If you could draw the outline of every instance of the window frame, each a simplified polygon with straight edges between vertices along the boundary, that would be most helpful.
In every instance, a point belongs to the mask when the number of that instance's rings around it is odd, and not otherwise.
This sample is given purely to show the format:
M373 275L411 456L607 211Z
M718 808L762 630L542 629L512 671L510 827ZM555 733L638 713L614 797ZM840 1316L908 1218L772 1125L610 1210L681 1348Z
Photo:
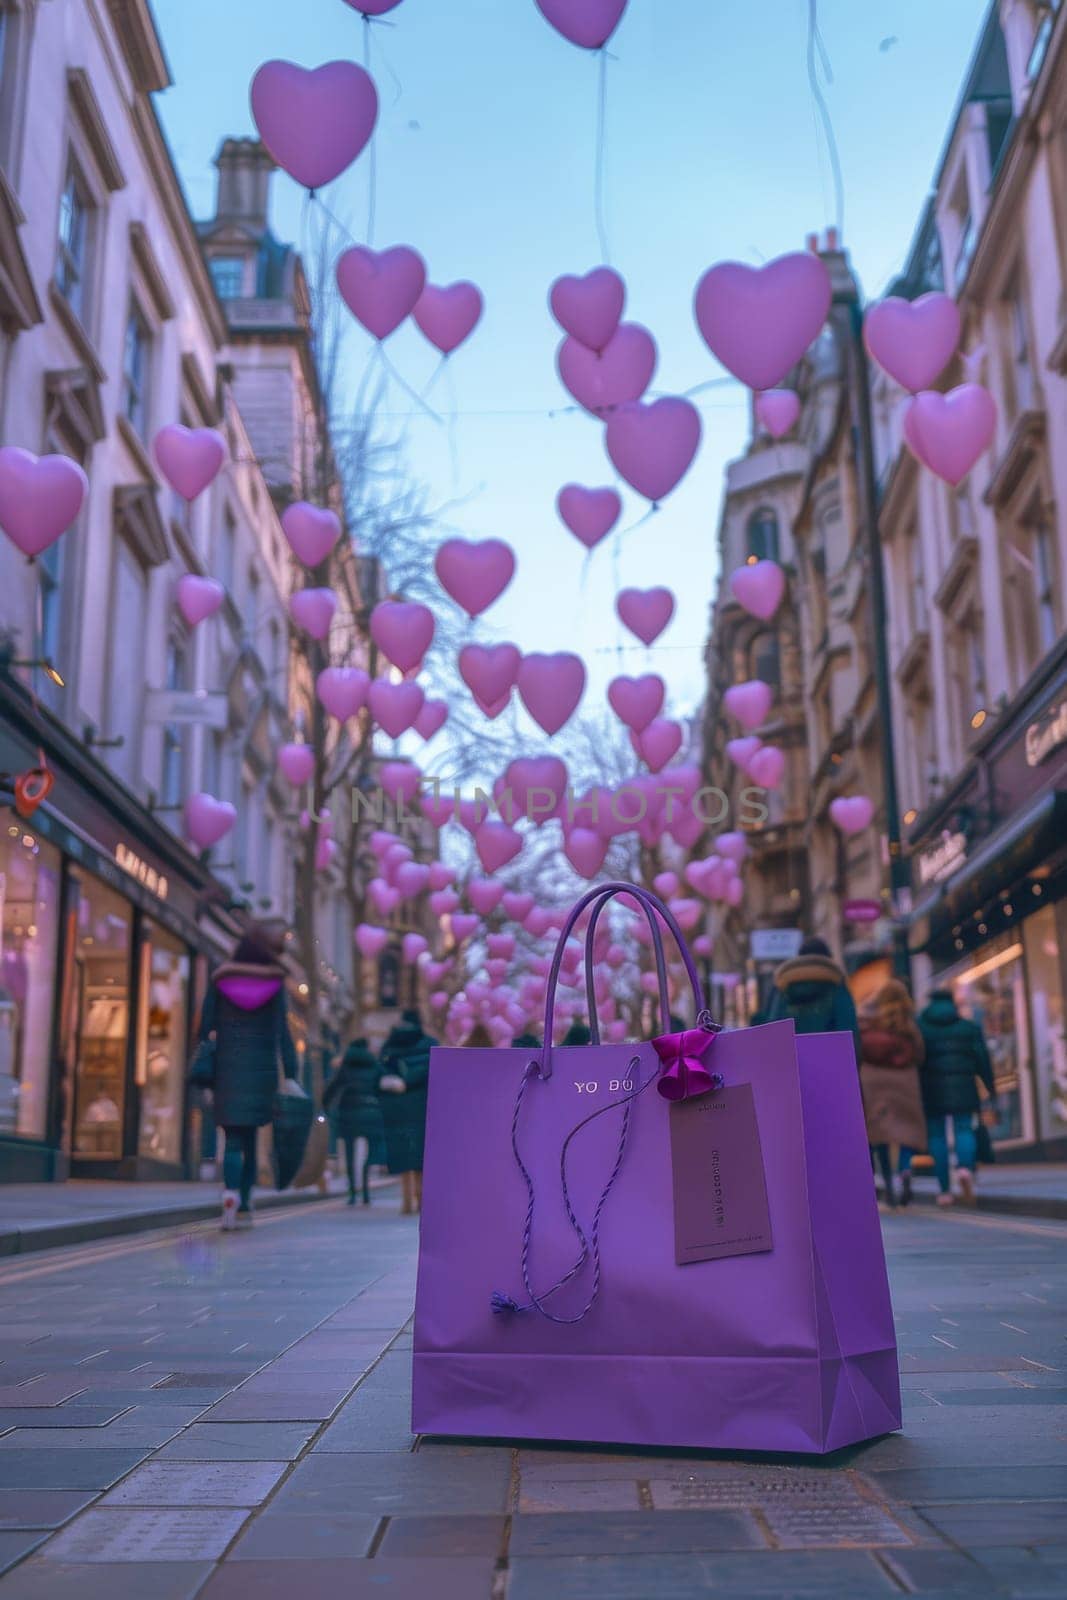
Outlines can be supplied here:
M246 264L244 257L219 254L209 257L208 265L216 295L221 302L246 298L245 292ZM236 269L236 292L229 293L220 281L222 274L221 269Z
M82 325L87 327L89 304L92 289L93 215L96 204L92 189L77 151L70 145L68 152L64 182L60 192L56 236L56 259L53 278L58 292ZM81 219L81 240L77 248L68 235L65 223L68 195L74 196L69 215Z
M146 441L150 432L151 420L151 388L155 331L135 292L130 296L126 321L124 326L121 374L122 394L121 399L122 415L140 439ZM130 356L131 346L131 333L135 329L140 335L135 347L142 369L140 373L131 372Z

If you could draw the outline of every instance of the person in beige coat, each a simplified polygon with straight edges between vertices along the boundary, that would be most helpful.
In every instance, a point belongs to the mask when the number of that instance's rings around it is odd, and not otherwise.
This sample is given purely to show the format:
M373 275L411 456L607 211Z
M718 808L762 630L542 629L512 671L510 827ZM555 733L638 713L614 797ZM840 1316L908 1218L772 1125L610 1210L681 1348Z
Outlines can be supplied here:
M926 1121L923 1108L919 1074L926 1052L908 990L900 980L890 979L863 1007L860 1014L860 1074L869 1146L883 1177L886 1203L891 1207L911 1201L911 1156L926 1149Z

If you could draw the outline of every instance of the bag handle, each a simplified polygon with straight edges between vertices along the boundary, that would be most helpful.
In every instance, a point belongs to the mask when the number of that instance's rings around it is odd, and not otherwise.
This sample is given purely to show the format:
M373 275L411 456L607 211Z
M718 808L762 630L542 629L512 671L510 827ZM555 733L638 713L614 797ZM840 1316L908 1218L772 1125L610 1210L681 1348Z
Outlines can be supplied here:
M654 912L665 922L675 941L685 964L692 989L696 1018L707 1015L700 978L681 929L672 913L659 897L642 887L621 880L598 885L581 896L572 909L560 933L547 982L543 1042L538 1076L543 1080L550 1079L552 1071L551 1055L556 991L564 952L570 934L585 908L595 903L594 920L604 905L618 894L627 893L641 904L649 920L660 983L661 1002L665 1021L664 1032L670 1032L665 960L661 933ZM590 1029L594 1043L600 1043L595 1015L595 1005L590 1005ZM591 945L587 950L587 992L591 994Z
M600 915L614 897L614 891L604 895L594 904L586 934L585 955L585 977L587 1006L592 1045L601 1044L599 1021L597 1016L593 964L593 947L597 925ZM653 908L635 894L649 924L658 977L661 1030L664 1034L670 1031L670 1002L664 950Z

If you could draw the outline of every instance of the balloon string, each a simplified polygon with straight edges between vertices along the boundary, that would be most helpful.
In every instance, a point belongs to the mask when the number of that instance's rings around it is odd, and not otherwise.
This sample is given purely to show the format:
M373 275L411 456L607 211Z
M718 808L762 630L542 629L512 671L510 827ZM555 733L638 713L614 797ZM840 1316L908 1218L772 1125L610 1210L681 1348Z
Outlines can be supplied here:
M610 265L610 253L605 215L606 116L607 112L607 85L608 55L606 49L599 51L594 188L594 200L596 227L603 265Z
M368 153L368 202L367 247L373 249L377 202L377 143L378 131L377 122L371 136ZM364 65L369 75L371 70L371 18L364 16Z
M377 351L379 359L388 375L392 378L409 398L430 418L439 425L443 422L442 417L430 407L411 385L407 382L391 362L385 352L384 346L381 341L377 341Z
M422 393L423 398L426 399L434 388L439 378L446 369L447 358L442 354L437 365L434 369L428 382Z
M448 395L447 432L452 478L452 487L454 493L458 487L460 472L458 441L458 397L452 365L447 356L443 356L440 365L444 370Z
M819 81L818 69L821 64L827 83L832 85L833 73L818 23L818 0L809 0L809 25L807 59L808 79L815 106L822 123L834 183L837 227L839 239L843 239L845 210L844 183L839 151L830 110Z

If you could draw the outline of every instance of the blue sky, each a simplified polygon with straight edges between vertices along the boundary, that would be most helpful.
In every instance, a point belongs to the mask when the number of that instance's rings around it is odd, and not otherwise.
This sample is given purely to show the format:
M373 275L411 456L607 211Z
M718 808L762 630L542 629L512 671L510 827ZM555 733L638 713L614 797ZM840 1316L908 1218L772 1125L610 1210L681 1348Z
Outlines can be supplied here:
M677 713L691 709L701 694L701 657L716 574L716 533L724 464L744 446L748 399L739 388L716 389L701 398L705 437L697 464L656 518L595 552L583 574L584 552L555 518L555 492L568 480L598 486L614 481L597 422L572 410L555 374L556 327L545 304L550 283L560 272L584 272L599 262L593 207L596 61L555 34L531 0L404 0L372 33L372 68L381 92L375 245L410 244L424 253L435 283L469 276L484 289L488 310L476 337L451 360L457 413L452 438L397 390L389 408L406 422L411 465L436 502L467 496L452 518L470 537L505 537L519 554L519 575L480 631L530 650L577 649L587 657L594 696L614 671L660 670ZM691 294L702 271L724 257L756 263L795 248L835 218L829 166L818 138L806 69L808 0L630 0L610 61L606 185L610 255L629 283L628 318L645 323L660 344L657 392L679 392L720 374L692 324ZM903 262L988 0L820 0L820 23L835 78L827 92L845 173L845 238L868 294L879 293ZM252 132L247 87L259 62L277 55L308 65L363 52L363 23L342 0L154 0L175 83L159 106L195 214L213 208L212 157L222 136ZM617 586L667 584L679 595L677 618L653 651L626 649L612 610ZM388 344L391 360L417 390L428 383L436 358L416 331L404 329ZM367 216L366 158L336 184L330 203L364 239ZM301 240L302 193L283 175L275 180L273 222L279 236ZM348 360L356 378L370 350L353 336ZM639 520L645 504L628 492L623 528ZM437 383L433 403L450 405L447 387Z

